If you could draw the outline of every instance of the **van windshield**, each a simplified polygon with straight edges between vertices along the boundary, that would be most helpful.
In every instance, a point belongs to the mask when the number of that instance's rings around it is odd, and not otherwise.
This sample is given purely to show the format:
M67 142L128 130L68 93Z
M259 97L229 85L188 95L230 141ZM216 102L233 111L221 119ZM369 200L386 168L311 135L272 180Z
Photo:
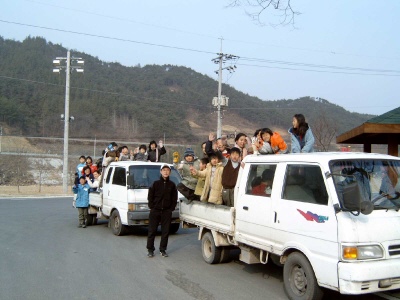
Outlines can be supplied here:
M374 209L394 209L398 210L400 207L400 161L396 160L353 160L334 160L330 162L330 168L339 200L343 205L343 193L346 186L356 183L357 184L361 201L371 201L374 205Z
M141 188L149 188L153 183L155 181L159 179L161 175L160 170L160 165L154 165L148 164L150 165L133 165L129 167L129 174L134 176L134 183L132 188L136 189ZM177 185L181 180L180 176L176 169L172 167L170 176L170 180L174 182Z

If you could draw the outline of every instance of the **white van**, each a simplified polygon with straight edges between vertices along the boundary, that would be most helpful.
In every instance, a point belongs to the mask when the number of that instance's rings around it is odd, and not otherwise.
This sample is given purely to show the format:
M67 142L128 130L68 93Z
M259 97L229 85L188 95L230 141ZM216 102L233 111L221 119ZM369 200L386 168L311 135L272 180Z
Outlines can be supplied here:
M284 289L290 299L322 299L323 288L335 290L343 294L362 294L400 289L400 159L392 156L376 154L358 153L311 153L305 154L271 155L249 155L244 160L245 166L240 171L235 189L235 203L234 207L182 200L180 204L180 216L183 227L190 227L194 225L200 227L199 238L202 242L203 258L209 263L218 263L227 259L229 249L235 246L241 249L240 260L247 263L266 263L269 257L278 264L283 264ZM264 172L273 175L272 188L266 186L263 194L262 177Z
M121 162L112 162L106 169L102 179L103 186L101 192L91 192L89 195L89 214L88 219L89 225L97 222L97 217L104 217L110 220L109 225L115 235L122 235L126 232L127 226L147 226L149 222L148 194L148 190L152 183L160 178L160 167L166 163L160 163L133 161L125 161ZM178 206L172 214L172 219L170 228L170 232L174 233L178 231L180 222L179 217L179 211ZM171 171L170 180L177 185L181 180L180 173L171 165Z

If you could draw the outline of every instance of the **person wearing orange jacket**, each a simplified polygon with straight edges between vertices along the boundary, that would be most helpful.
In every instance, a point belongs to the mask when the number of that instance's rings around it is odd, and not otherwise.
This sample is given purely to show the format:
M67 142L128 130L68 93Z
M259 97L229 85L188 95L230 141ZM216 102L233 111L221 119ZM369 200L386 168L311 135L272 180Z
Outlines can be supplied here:
M259 151L260 154L285 154L289 152L288 147L286 143L283 139L280 134L276 132L272 132L272 130L268 128L263 128L260 133L260 136L263 142L263 144Z

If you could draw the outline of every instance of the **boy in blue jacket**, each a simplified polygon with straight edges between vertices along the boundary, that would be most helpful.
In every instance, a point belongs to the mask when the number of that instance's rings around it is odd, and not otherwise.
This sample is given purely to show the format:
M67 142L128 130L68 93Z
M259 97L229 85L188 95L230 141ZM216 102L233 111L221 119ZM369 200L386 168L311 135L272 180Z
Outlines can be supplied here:
M77 194L76 203L76 208L78 208L79 219L79 223L78 228L86 228L85 220L86 220L88 212L89 200L89 194L90 186L87 184L85 176L81 176L79 180L79 184L73 186L73 190L74 194Z

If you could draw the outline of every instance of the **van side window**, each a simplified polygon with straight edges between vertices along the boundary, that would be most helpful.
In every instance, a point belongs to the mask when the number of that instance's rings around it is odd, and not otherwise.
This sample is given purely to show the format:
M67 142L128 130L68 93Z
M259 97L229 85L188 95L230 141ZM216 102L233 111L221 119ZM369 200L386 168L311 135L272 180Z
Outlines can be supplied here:
M284 199L302 202L326 205L328 204L328 196L322 173L320 167L315 165L301 165L298 164L294 165L287 165L283 194L282 198Z
M120 167L116 167L114 172L112 184L123 186L126 186L126 173L125 168Z
M107 168L108 171L106 179L106 183L109 183L110 181L111 176L113 169L113 167L111 167Z
M259 196L270 197L271 195L272 187L276 168L276 164L254 164L250 166L249 175L247 181L246 190L246 194Z

